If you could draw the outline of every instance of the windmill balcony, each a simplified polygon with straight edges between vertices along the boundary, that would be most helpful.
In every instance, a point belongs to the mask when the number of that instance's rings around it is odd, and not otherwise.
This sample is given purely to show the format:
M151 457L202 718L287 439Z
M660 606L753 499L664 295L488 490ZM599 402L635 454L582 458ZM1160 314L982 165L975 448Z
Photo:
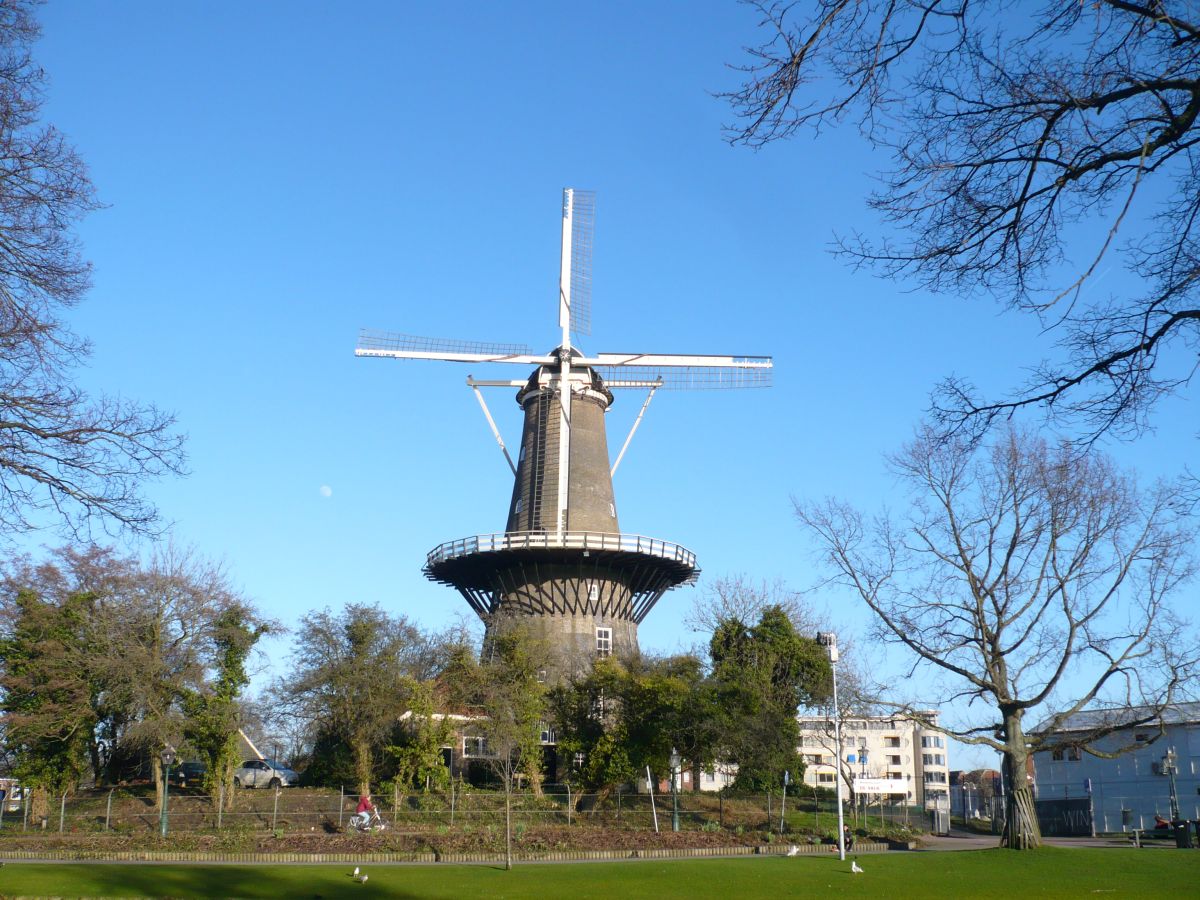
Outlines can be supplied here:
M427 556L427 569L456 558L483 553L496 553L515 550L550 549L566 549L590 551L628 553L653 556L665 560L674 561L695 571L696 557L694 553L675 543L641 535L593 532L548 532L533 531L498 533L474 536L444 543L433 549ZM698 575L698 570L693 573L692 580Z
M600 617L602 626L611 618L639 624L666 589L695 581L698 574L695 554L676 543L640 535L583 531L554 532L514 531L474 536L441 544L428 554L424 572L431 580L454 586L483 619L503 608L519 614L537 616Z

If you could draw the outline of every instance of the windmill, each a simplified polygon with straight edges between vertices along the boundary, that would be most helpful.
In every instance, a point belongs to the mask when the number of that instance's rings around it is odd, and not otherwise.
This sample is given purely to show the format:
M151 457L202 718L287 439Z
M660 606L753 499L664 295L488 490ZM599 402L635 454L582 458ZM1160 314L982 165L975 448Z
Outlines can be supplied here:
M638 626L666 590L693 581L699 572L694 553L675 543L619 531L612 479L655 393L661 389L769 387L772 365L770 357L618 353L583 354L573 343L572 336L590 333L592 243L594 220L594 193L569 188L563 191L558 323L562 334L558 348L538 356L526 346L453 341L363 330L356 351L356 356L535 366L529 378L514 380L468 380L515 481L504 533L477 535L439 545L429 553L423 570L427 578L456 588L477 614L490 624L498 616L519 618L560 652L557 674L577 669L584 660L636 651ZM516 462L512 458L480 389L486 387L514 388L525 418ZM646 396L615 461L610 462L604 418L617 389L646 390Z

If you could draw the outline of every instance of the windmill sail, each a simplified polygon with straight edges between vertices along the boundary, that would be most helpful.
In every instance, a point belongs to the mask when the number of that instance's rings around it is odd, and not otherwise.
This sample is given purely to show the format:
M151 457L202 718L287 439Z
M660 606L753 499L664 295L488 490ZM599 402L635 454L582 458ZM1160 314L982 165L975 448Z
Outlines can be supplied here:
M572 189L569 192L571 207L570 301L570 330L575 335L591 335L592 261L595 213L595 192Z

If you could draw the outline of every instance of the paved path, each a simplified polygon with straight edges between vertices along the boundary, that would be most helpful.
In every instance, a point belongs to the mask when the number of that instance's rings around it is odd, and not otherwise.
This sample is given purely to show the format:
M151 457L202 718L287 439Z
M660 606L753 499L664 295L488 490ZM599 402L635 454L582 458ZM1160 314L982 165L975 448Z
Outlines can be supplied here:
M998 835L982 835L953 826L950 834L945 836L923 835L921 841L923 850L932 851L952 851L985 849L997 847L1000 839ZM1072 848L1083 847L1128 848L1132 846L1129 840L1124 838L1102 837L1059 838L1050 837L1042 839L1045 845Z

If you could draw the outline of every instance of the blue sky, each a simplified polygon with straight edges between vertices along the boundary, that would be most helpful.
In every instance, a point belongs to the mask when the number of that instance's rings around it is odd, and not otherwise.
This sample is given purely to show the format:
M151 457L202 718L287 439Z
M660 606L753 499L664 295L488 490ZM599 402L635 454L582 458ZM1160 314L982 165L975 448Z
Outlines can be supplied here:
M614 482L623 530L676 541L696 551L706 578L740 572L808 589L818 576L792 513L790 497L835 494L868 507L901 501L881 459L910 435L938 378L955 372L1002 391L1049 350L1033 321L1005 315L986 298L937 297L851 269L827 252L833 232L877 227L862 200L883 160L849 128L752 151L722 142L728 110L712 93L735 86L742 47L757 40L753 11L732 2L479 3L52 3L41 11L45 34L35 53L51 79L45 114L77 144L106 205L79 227L96 286L71 323L96 344L85 384L173 409L189 438L191 476L150 488L179 540L227 563L233 577L267 614L292 623L304 610L370 601L438 627L468 609L455 592L422 579L424 553L444 540L503 529L511 478L464 378L516 376L511 370L356 359L352 354L359 327L554 347L560 190L567 185L597 190L592 351L771 354L777 367L771 391L668 393L657 396ZM1178 471L1195 453L1196 409L1181 399L1160 408L1155 436L1110 450L1150 478ZM697 640L679 623L693 599L687 588L667 595L640 630L644 648L673 652ZM811 598L850 634L864 631L865 611L850 598L816 591ZM609 416L610 446L618 449L642 398L624 391ZM513 399L493 391L488 399L510 444L520 431ZM287 644L269 647L277 665Z

